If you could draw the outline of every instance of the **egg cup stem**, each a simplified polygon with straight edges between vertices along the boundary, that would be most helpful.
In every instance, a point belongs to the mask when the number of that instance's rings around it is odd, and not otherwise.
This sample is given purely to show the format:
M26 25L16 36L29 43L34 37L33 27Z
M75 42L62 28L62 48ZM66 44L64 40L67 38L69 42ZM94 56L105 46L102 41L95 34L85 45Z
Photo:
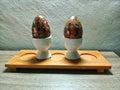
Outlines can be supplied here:
M80 56L78 52L76 51L67 51L66 55L65 53L65 58L71 60L79 60L80 58Z
M49 51L48 50L44 51L41 51L39 50L36 56L37 59L46 59L51 57L51 55Z

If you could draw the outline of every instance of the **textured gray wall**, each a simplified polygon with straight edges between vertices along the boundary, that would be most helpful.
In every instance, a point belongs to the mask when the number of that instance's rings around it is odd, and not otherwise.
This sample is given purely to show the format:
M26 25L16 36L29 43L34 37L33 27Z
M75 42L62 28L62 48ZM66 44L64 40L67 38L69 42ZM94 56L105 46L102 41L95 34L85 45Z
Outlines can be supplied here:
M52 44L50 49L65 49L63 39L63 31L64 25L66 20L69 16L74 15L79 17L82 23L84 32L83 39L83 43L81 49L89 49L108 50L112 50L116 52L116 53L120 55L120 0L0 0L0 49L8 50L9 49L17 49L15 50L24 49L33 49L31 29L32 23L33 20L36 15L44 15L48 21L48 22L50 26L53 38L52 39Z

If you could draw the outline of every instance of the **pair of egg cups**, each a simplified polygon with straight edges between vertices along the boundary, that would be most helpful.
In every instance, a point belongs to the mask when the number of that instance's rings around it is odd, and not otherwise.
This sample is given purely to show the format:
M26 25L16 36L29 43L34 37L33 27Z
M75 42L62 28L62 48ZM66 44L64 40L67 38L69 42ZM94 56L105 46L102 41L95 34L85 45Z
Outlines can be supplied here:
M72 37L72 38L68 36L67 38L67 33L64 33L64 43L67 50L66 55L65 53L65 58L71 60L79 60L80 58L80 56L78 52L77 51L80 47L82 43L82 36L78 38L76 38ZM36 53L36 58L40 60L42 60L47 59L51 57L51 54L48 49L50 48L52 35L50 33L49 36L44 38L34 38L33 36L33 44L34 46L38 51L37 55ZM71 18L75 18L77 17L72 16ZM66 23L66 25L65 28L67 25ZM39 17L41 17L40 15ZM69 20L68 21L69 23ZM72 30L72 27L71 28ZM73 33L74 35L74 32Z

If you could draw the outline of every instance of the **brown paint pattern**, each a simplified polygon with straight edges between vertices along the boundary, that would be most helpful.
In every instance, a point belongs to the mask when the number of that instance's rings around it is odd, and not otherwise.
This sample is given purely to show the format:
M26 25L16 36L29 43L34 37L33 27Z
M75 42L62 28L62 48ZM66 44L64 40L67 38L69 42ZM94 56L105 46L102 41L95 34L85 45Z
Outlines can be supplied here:
M50 33L50 28L47 21L44 16L36 16L34 20L33 21L32 30L32 34L33 38L45 38L50 36L51 32Z

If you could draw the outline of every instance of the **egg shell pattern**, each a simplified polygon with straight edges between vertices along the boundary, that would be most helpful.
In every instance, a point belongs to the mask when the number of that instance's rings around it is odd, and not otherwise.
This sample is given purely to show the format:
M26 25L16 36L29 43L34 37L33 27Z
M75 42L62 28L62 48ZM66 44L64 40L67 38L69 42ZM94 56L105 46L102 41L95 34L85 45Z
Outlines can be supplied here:
M33 21L32 30L32 34L33 38L45 38L50 36L51 32L50 33L50 28L47 21L44 16L36 16L34 20Z
M77 16L72 16L69 18L68 19L66 22L64 29L64 37L72 39L82 38L82 36L83 32L81 23Z

